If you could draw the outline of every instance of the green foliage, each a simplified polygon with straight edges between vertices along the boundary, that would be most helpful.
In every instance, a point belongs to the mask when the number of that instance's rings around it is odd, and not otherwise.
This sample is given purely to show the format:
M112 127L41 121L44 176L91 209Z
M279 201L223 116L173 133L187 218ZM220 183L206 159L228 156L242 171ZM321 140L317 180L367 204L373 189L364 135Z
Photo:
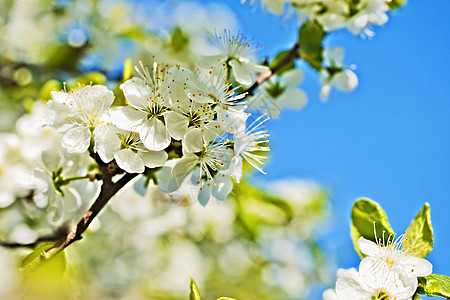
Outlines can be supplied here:
M299 42L301 46L300 51L300 57L309 63L310 66L319 71L322 67L322 63L323 59L322 54L323 49L322 42L325 36L326 36L326 32L318 22L314 21L308 21L301 26L299 30Z
M405 235L405 239L403 243L404 247L406 248L410 246L410 250L417 252L416 256L422 258L426 257L431 251L433 247L433 232L431 224L430 207L427 202L411 223Z
M442 297L448 299L450 298L450 277L434 273L427 276L418 278L419 282L417 293L420 294L424 294L430 296Z
M287 57L291 51L292 50L285 50L287 51L282 51L278 53L271 63L270 66L272 68L277 65ZM285 72L295 68L295 57L292 57L284 66L277 71L278 76L279 75Z
M36 267L32 268L27 269L27 268L27 266L43 253L42 252L47 250L51 248L54 244L45 244L38 247L25 257L21 264L21 268L29 270L30 272L34 272L38 274L51 274L54 276L62 276L66 268L66 258L64 252L61 252L51 259L47 260L42 260Z
M194 280L191 277L190 285L190 289L189 300L201 300L199 290L198 292L198 287Z
M351 215L351 234L355 250L362 258L364 256L357 246L357 241L361 236L368 240L376 241L374 230L374 225L376 229L377 235L386 234L389 236L395 234L389 224L387 216L379 204L367 199L358 199L353 205Z
M399 8L406 4L407 1L405 0L391 0L386 2L390 10L398 9Z
M177 52L181 52L186 50L189 45L189 35L188 35L179 27L175 27L172 32L171 35L170 40L170 44L173 51Z

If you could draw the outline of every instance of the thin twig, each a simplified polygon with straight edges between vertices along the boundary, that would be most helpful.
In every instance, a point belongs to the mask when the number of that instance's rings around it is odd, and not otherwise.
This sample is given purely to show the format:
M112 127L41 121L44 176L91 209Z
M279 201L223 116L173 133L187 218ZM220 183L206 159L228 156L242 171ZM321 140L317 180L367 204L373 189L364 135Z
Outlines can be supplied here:
M257 79L253 85L248 88L245 92L249 95L253 95L255 90L264 82L267 80L285 66L292 60L296 58L300 58L299 49L300 51L301 45L298 41L289 51L285 57L276 65L269 70L268 72L260 73Z
M89 226L92 221L116 193L130 181L138 175L137 173L126 173L121 179L114 183L111 178L114 174L114 170L111 171L109 165L102 162L98 165L102 173L102 184L100 193L93 204L76 226L75 226L63 237L57 241L53 247L45 251L42 251L41 254L23 268L23 270L28 270L36 268L42 261L52 258L76 241L81 239L83 234Z
M57 228L55 232L52 234L47 235L37 238L34 242L28 243L6 242L7 241L0 242L0 246L6 248L34 248L40 244L46 242L53 242L62 238L66 236L69 230L70 229L66 226L62 226L58 228Z

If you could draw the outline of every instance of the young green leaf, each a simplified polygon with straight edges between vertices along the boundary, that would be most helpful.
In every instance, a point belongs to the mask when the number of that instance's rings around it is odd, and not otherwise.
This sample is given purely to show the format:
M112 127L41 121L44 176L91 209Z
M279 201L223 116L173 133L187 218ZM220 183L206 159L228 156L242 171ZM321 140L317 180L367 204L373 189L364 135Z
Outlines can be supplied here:
M308 21L301 26L299 30L299 42L301 46L300 51L300 57L308 62L310 66L319 71L322 67L322 59L323 61L322 53L323 49L322 42L325 36L326 36L326 32L318 22L314 21Z
M450 277L434 273L427 276L418 278L419 282L417 293L420 294L425 294L429 296L442 297L448 299L450 298Z
M194 280L191 277L190 285L190 289L189 300L201 300L199 290L198 292L198 288Z
M433 247L433 232L431 224L430 211L430 207L428 203L426 203L411 223L406 232L405 237L403 244L404 248L411 247L410 250L415 251L417 257L424 258L430 253Z
M376 229L377 235L380 236L384 234L388 236L395 234L389 224L387 216L379 204L367 199L359 199L353 204L351 216L351 234L356 252L362 257L364 256L357 246L357 241L361 236L368 240L376 241L374 230L374 223Z
M285 50L287 51L282 51L278 53L271 63L270 66L272 68L277 65L286 58L290 54L291 50ZM277 71L277 74L280 75L285 72L295 68L295 57L292 57L284 66Z
M45 260L41 260L39 264L34 268L29 269L34 273L45 274L52 274L55 276L62 276L65 270L66 266L66 258L64 252L61 252L51 259ZM45 244L40 246L35 249L29 254L24 258L21 264L21 268L25 270L27 269L27 265L32 262L38 257L40 256L42 252L47 250L51 248L54 244Z

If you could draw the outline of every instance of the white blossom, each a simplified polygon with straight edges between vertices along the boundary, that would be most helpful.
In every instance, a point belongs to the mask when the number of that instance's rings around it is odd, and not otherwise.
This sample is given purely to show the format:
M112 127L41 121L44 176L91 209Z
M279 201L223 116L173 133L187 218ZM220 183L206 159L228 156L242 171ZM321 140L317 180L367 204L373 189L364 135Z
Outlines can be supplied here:
M331 90L332 86L336 86L339 90L344 91L350 91L356 88L358 84L358 79L355 73L349 69L345 69L343 66L343 57L344 51L340 48L325 48L323 52L324 61L327 66L323 68L320 72L319 77L320 82L322 86L320 93L322 100L326 100L328 97Z
M265 82L261 86L258 93L249 99L249 109L252 110L258 109L263 111L273 117L279 117L283 108L298 109L302 109L305 105L307 101L307 97L305 93L297 87L303 81L303 72L299 69L294 69L286 72L279 76L272 76Z
M145 167L152 168L163 166L168 156L165 151L153 151L146 148L141 141L138 133L120 129L112 125L97 127L94 133L96 144L96 150L103 162L108 163L114 159L120 168L129 173L144 173Z
M255 50L255 48L251 42L241 34L233 35L228 31L224 31L224 35L220 36L216 34L216 42L221 53L218 55L206 57L201 63L208 68L212 66L221 65L231 69L233 75L237 82L246 85L251 85L253 81L253 73L259 73L268 71L267 67L256 64L252 61L251 57Z
M82 153L87 151L90 145L91 139L91 134L95 127L102 123L102 117L104 113L111 105L114 99L113 93L104 86L97 85L95 86L87 86L68 92L51 92L52 98L49 102L49 105L56 113L54 124L56 128L65 133L62 139L62 145L70 153Z
M111 123L124 130L135 132L139 132L140 139L148 150L158 151L163 150L168 147L171 141L171 136L165 124L165 116L170 110L169 92L170 88L168 80L169 71L165 68L162 68L155 62L150 72L142 66L141 78L135 77L128 80L120 86L124 93L129 106L122 106L113 108L109 110Z

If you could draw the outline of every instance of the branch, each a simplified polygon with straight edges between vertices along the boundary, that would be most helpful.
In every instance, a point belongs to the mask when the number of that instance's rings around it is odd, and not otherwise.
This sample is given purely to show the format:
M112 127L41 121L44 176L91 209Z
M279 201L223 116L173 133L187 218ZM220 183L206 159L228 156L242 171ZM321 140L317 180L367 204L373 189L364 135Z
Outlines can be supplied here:
M249 95L253 95L255 90L264 82L267 80L285 66L292 60L296 58L300 58L299 51L302 45L298 42L296 42L285 57L278 64L271 68L268 72L260 73L257 79L253 85L248 88L245 92Z
M23 268L21 270L28 270L36 268L40 263L55 256L76 241L81 239L83 234L89 226L92 221L116 193L130 181L138 175L138 173L126 173L121 179L114 183L111 177L115 174L114 170L111 170L108 164L100 162L99 167L102 172L101 176L103 181L100 193L93 204L76 226L75 226L63 237L57 241L53 247L45 251L42 251L41 254Z
M50 242L61 239L62 238L66 236L69 230L69 228L65 226L60 226L62 227L57 228L55 232L52 234L47 235L37 238L34 242L30 243L25 243L9 242L3 241L5 242L0 242L0 246L6 248L33 248L43 242Z

